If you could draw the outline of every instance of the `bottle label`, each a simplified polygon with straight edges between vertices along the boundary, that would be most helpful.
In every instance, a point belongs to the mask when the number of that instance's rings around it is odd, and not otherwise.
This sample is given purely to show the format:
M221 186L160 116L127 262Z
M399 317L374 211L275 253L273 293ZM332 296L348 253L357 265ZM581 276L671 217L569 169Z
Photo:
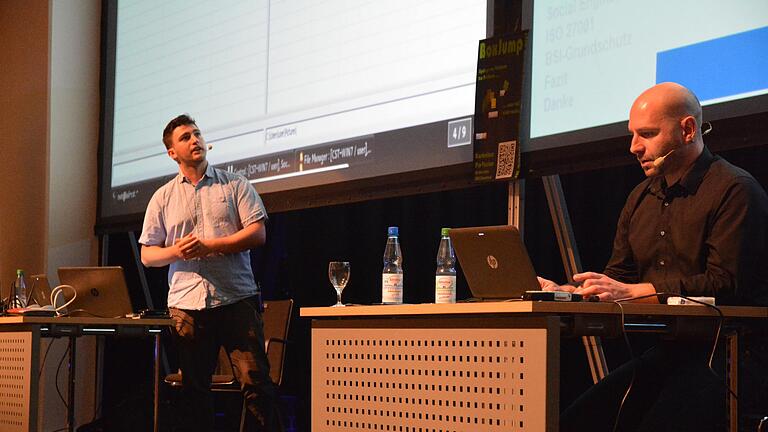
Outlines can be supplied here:
M450 275L437 275L435 279L435 303L455 303L456 299L456 276Z
M401 304L403 299L403 274L393 273L382 273L382 303L395 304Z

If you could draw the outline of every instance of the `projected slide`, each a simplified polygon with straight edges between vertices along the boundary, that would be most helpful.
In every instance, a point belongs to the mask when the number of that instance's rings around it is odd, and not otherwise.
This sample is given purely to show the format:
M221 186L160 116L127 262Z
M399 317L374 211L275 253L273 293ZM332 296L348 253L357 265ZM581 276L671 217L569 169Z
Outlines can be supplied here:
M685 1L652 0L644 1L616 0L553 0L533 2L533 39L530 135L532 139L625 121L632 101L640 92L658 82L674 80L687 86L697 93L706 105L768 93L768 0L743 0L728 2L717 0ZM539 148L563 144L555 140L539 141Z
M458 130L469 130L473 108L477 42L486 36L486 0L380 1L195 1L119 1L117 13L114 113L111 184L113 201L148 200L138 183L174 174L178 167L166 154L160 138L166 122L184 111L196 118L208 142L214 146L208 157L212 163L246 175L262 193L275 190L275 180L339 171L337 181L348 179L353 168L377 175L392 173L405 166L417 169L467 161L471 155L469 133L450 139L449 122L458 122ZM412 160L398 160L386 132L442 123L435 148L423 143L429 153L415 166ZM452 148L464 146L460 155L451 153Z

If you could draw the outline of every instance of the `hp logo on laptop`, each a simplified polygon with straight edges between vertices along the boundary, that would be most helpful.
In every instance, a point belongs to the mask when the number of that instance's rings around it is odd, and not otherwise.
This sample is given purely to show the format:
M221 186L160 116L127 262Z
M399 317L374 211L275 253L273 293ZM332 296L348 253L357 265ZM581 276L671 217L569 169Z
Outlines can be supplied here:
M497 269L498 267L498 260L492 255L488 255L486 259L489 267L492 269Z

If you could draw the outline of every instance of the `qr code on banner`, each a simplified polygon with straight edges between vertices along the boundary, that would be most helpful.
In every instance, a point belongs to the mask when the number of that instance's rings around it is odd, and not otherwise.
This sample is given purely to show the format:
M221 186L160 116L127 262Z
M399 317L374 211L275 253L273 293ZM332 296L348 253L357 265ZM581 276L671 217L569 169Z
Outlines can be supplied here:
M517 140L502 142L498 143L497 161L496 174L495 179L511 178L513 176L515 169L515 163L517 147Z

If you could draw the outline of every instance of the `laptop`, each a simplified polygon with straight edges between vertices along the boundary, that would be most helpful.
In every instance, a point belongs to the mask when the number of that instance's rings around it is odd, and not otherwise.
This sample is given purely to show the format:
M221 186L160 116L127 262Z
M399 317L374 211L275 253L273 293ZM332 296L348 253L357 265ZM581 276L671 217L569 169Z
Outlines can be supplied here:
M42 274L31 275L28 284L28 298L27 300L28 306L36 305L41 307L51 305L50 297L51 291L47 275Z
M5 311L8 315L32 316L41 317L50 317L55 315L55 310L50 304L50 288L47 277L45 274L31 275L27 287L27 306L21 307L10 308Z
M499 226L460 228L451 229L449 233L455 252L473 296L481 300L496 300L521 299L526 291L537 291L541 289L529 256L516 227L507 225Z
M115 266L111 267L61 267L57 270L61 285L69 285L73 287L77 295L75 301L67 307L71 315L110 318L123 317L134 312L125 279L122 267ZM65 290L66 298L71 298L70 290Z

